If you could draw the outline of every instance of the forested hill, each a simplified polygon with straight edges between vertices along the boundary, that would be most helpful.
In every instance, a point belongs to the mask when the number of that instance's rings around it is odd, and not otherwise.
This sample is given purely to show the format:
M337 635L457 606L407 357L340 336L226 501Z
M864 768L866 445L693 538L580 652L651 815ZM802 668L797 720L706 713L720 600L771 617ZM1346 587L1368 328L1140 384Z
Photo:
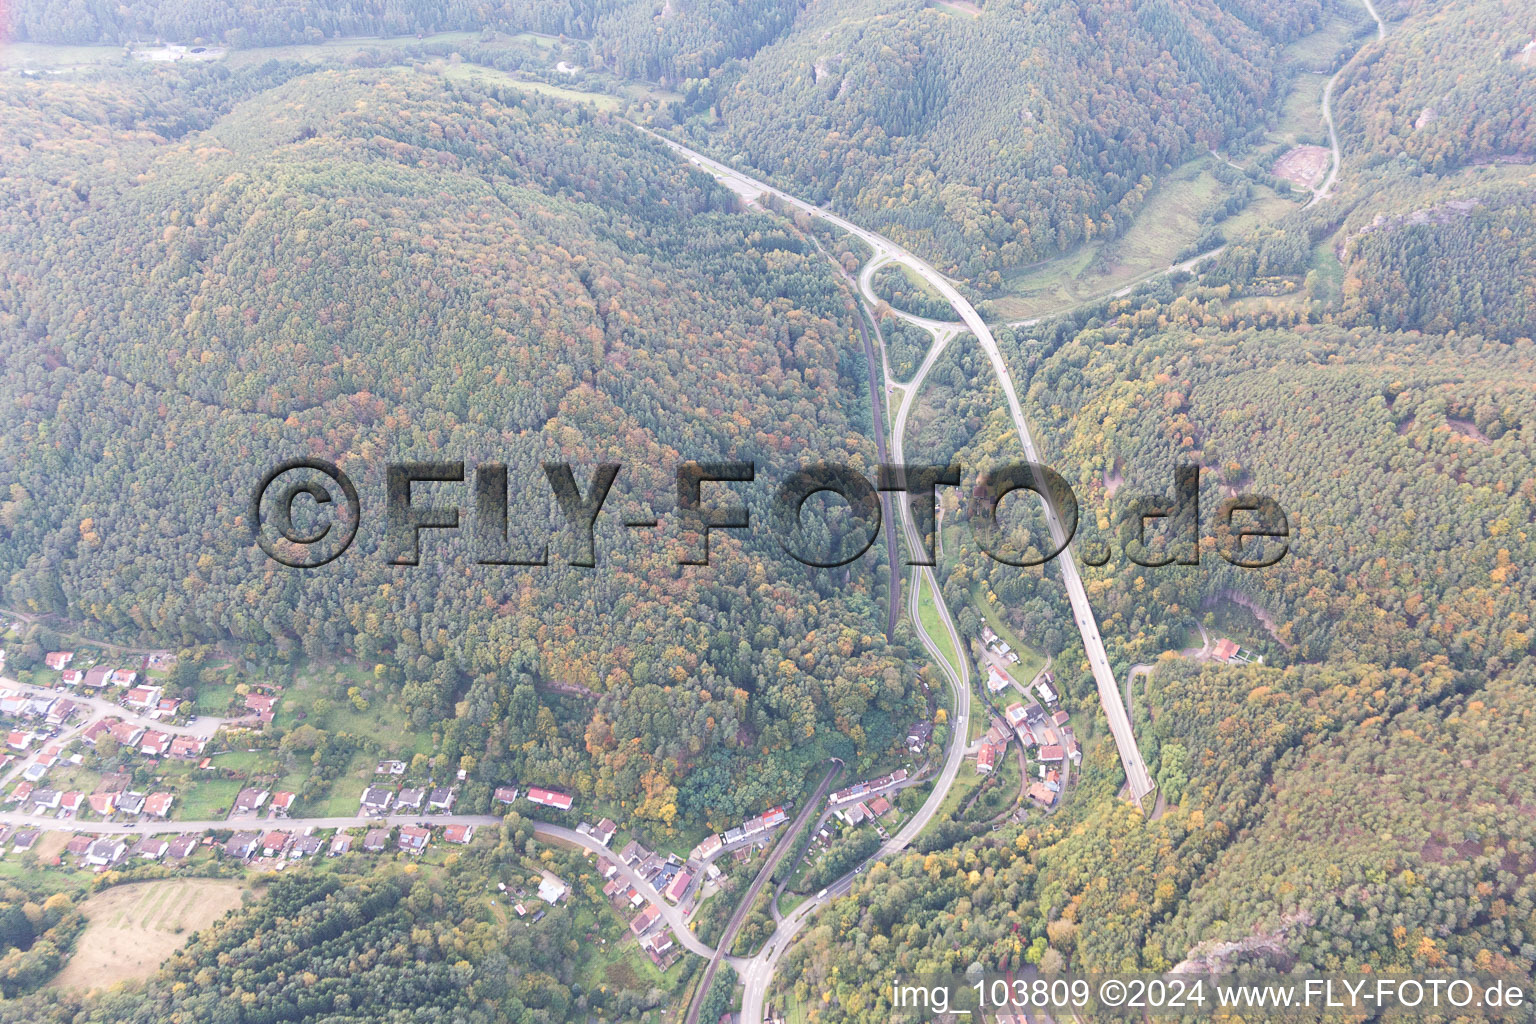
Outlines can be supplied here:
M818 0L809 4L787 36L755 55L739 78L715 90L719 124L699 127L695 139L760 169L797 194L828 203L975 281L1045 258L1086 239L1123 232L1157 178L1169 166L1253 128L1281 82L1277 43L1312 28L1322 6L1313 0L1283 5L1168 3L1161 0L989 0L977 16L915 0Z
M886 750L922 704L882 633L885 567L871 554L848 574L812 571L785 556L767 529L712 535L710 567L680 568L674 469L680 459L756 461L759 482L735 488L763 519L771 489L805 458L873 464L863 353L834 267L781 220L736 211L738 199L629 126L594 121L589 108L559 111L523 93L485 94L408 70L304 73L271 65L249 77L217 68L144 69L0 86L5 132L1 182L0 389L0 566L5 601L92 622L92 629L174 643L219 640L257 652L349 652L390 667L416 723L452 719L453 749L479 757L485 777L536 777L629 797L643 791L641 817L737 813L796 786L803 763L835 750L849 756ZM426 537L420 568L389 568L382 550L385 461L459 459L510 464L512 543L530 548L560 523L540 461L570 461L583 491L599 461L623 463L598 535L598 569L573 568L557 535L547 570L476 565L470 484L426 488L466 509L458 537ZM338 461L363 490L364 522L354 548L319 571L282 570L251 544L244 509L257 480L282 458L310 455ZM510 692L533 679L594 693L593 720L557 727ZM663 515L660 531L623 530L620 520ZM781 754L750 774L736 762L761 749Z
M625 76L672 82L706 77L731 59L747 56L788 30L801 0L756 0L750 3L716 0L526 0L469 3L458 0L316 0L299 5L234 2L186 3L173 0L130 0L124 3L83 3L78 0L21 0L0 11L0 33L12 39L56 43L123 43L156 39L227 44L237 47L312 43L335 37L390 36L487 29L560 35L590 41L603 62Z

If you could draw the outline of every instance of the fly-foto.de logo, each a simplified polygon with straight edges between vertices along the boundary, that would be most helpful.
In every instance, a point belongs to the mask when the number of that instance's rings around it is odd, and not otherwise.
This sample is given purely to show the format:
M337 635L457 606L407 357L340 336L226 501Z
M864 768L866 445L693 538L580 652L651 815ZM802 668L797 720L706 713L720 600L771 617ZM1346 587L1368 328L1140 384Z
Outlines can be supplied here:
M478 565L550 566L550 540L562 530L568 539L566 565L587 568L597 567L597 525L623 465L602 462L585 475L585 486L569 463L547 462L526 486L547 488L562 521L522 525L545 539L522 547L509 540L512 481L506 464L486 462L468 468L461 462L392 462L385 467L382 551L388 565L419 566L424 533L435 531L465 534ZM939 488L961 486L960 465L881 465L872 481L848 464L820 463L794 470L778 483L766 504L767 527L785 553L807 566L824 569L850 564L872 547L883 524L882 492L894 492L907 502L920 543L907 564L933 565ZM253 489L247 516L255 541L272 559L292 568L317 568L335 560L352 545L365 515L359 490L347 474L325 459L289 459L269 470ZM1015 566L1039 566L1056 558L1071 545L1079 524L1079 501L1065 478L1047 466L1020 461L980 471L969 490L967 520L978 547L992 559ZM686 543L677 563L708 566L712 531L755 529L750 493L759 481L754 462L688 461L676 465L673 519ZM1114 519L1124 556L1141 566L1199 565L1201 553L1200 466L1182 465L1176 468L1172 494L1129 498ZM1231 564L1250 569L1274 565L1288 553L1289 520L1278 502L1262 495L1239 494L1220 501L1209 523L1217 554ZM1044 529L1029 531L1009 527L1000 513L1005 498L1020 490L1038 495ZM1075 554L1089 564L1102 565L1111 558L1105 543ZM623 519L626 528L653 529L663 524L660 514ZM818 495L832 496L842 507L810 506Z

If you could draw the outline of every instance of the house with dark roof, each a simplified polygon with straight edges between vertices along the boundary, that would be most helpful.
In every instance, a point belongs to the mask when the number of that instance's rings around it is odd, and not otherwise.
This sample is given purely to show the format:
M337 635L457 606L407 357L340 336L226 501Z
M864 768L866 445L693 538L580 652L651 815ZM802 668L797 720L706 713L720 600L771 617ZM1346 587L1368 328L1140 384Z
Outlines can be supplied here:
M339 833L332 838L328 851L330 856L337 856L349 852L353 841L353 836L346 833Z
M400 811L417 811L421 809L426 796L426 790L422 788L402 788L394 800L396 809Z
M153 836L146 836L141 838L134 845L131 851L132 855L146 859L157 860L164 856L169 847L169 843L164 839Z
M456 798L456 794L453 788L434 788L428 798L428 805L430 810L445 813L450 811Z
M392 791L379 787L368 787L361 796L361 812L372 815L381 815L386 813L392 805L395 795Z
M252 856L261 840L261 836L259 832L246 831L236 833L223 845L226 856L244 860Z
M383 850L387 844L389 833L387 829L371 829L365 835L363 841L363 850L370 852L377 852Z
M195 849L199 842L198 836L184 835L173 839L170 843L167 854L171 859L182 860L189 856Z
M112 867L127 856L127 846L123 839L114 836L98 838L91 843L85 853L85 863L100 868Z

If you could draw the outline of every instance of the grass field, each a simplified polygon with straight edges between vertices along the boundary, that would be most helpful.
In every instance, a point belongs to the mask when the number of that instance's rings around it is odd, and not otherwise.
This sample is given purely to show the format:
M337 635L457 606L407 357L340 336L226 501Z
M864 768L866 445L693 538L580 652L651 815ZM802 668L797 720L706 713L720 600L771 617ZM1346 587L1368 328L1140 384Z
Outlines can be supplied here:
M919 619L924 629L934 641L943 656L947 659L957 676L959 675L959 658L934 602L934 597L928 584L924 582L918 598Z
M1225 194L1222 186L1210 172L1211 158L1207 155L1191 161L1172 172L1151 192L1132 226L1119 238L1089 242L1066 254L1007 277L1003 295L986 303L993 315L1007 319L1022 319L1046 315L1127 286L1167 269L1184 248L1197 239L1205 213ZM1266 188L1255 202L1255 206L1272 195ZM1234 229L1243 225L1236 216L1228 222Z
M220 918L226 911L240 905L245 884L233 880L195 879L169 879L114 887L92 896L80 906L89 923L78 941L76 952L52 983L56 987L72 989L106 989L119 982L147 977L194 932Z

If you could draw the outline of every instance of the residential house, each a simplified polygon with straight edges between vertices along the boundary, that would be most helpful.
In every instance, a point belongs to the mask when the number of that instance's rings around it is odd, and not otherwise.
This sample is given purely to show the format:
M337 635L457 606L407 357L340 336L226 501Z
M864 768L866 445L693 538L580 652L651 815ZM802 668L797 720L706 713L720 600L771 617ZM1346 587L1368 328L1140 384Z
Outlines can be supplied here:
M660 918L660 911L654 906L647 906L630 922L630 929L634 935L641 936L648 932Z
M408 852L419 852L425 849L431 834L428 829L415 826L402 826L399 831L398 842L399 848Z
M175 838L170 842L166 855L173 860L184 860L195 850L199 840L197 836L183 835Z
M436 788L431 791L428 801L429 810L445 813L451 810L457 793L451 788Z
M693 880L693 875L686 870L681 870L665 890L663 895L674 904L680 902L686 893Z
M74 652L66 651L54 651L45 654L45 663L48 668L60 671L64 670L72 660L74 656Z
M95 745L102 736L110 733L112 720L101 719L88 726L80 735L85 742Z
M62 725L71 717L80 706L74 701L67 699L59 699L53 703L51 709L47 712L46 719L50 725Z
M69 854L78 857L83 857L92 843L96 841L96 837L88 835L78 835L71 838L66 844L65 851Z
M146 794L134 792L122 792L117 799L117 810L127 815L138 815L143 812L147 802Z
M1059 710L1054 713L1051 719L1054 725L1058 727L1066 726L1070 720L1070 714L1064 710Z
M690 854L690 859L702 862L712 857L722 849L723 841L720 834L716 833L708 836L697 845Z
M594 830L593 835L598 842L607 847L616 833L618 825L610 819L602 818Z
M7 746L22 753L29 749L36 738L31 732L19 731L10 731L7 736Z
M175 793L161 791L150 794L145 801L143 814L159 818L167 818L175 798Z
M25 802L32 793L35 787L33 782L28 781L24 781L19 783L6 802Z
M246 696L244 702L245 707L259 716L272 714L279 697L253 693Z
M395 793L380 787L368 787L363 793L361 799L361 812L371 815L381 815L386 814L393 802Z
M100 689L110 684L112 670L104 666L96 666L87 670L82 681L84 687Z
M995 666L989 666L986 686L989 692L996 693L1009 688L1012 684L1011 678Z
M147 756L158 757L165 755L168 751L173 738L168 734L148 729L139 740L139 748L141 753Z
M538 894L541 899L552 905L557 903L569 893L569 886L559 878L547 870L540 870L541 878L538 888Z
M72 816L77 814L85 799L83 792L77 791L64 792L61 798L60 807L65 813Z
M1027 710L1022 702L1014 702L1005 709L1005 717L1010 727L1016 729L1027 721Z
M116 793L93 793L87 798L88 804L92 812L103 818L110 818L116 811Z
M23 852L31 848L42 834L38 829L23 829L17 831L12 838L12 849L18 852Z
M121 861L127 854L127 844L119 837L102 837L93 841L87 848L84 859L86 864L100 868L110 867Z
M145 836L136 843L130 852L135 856L153 860L157 860L165 855L169 847L169 843L160 837Z
M635 840L631 840L620 852L620 859L627 865L632 866L640 862L650 855L648 850Z
M397 811L421 811L427 790L423 788L402 788L393 802Z
M458 844L467 844L472 840L474 832L474 825L451 824L445 827L443 837L445 841Z
M241 790L238 795L231 816L254 816L270 795L268 791L255 787L248 787Z
M147 730L143 727L125 721L115 721L110 728L110 734L120 745L131 749L136 747Z
M199 757L207 743L207 739L191 736L174 736L169 747L169 756L179 759L189 760Z
M984 743L977 752L976 769L979 774L986 774L991 772L996 764L998 747L992 743Z
M892 810L892 804L883 796L878 796L867 805L872 816L877 819L886 815Z
M1238 644L1228 638L1221 638L1214 645L1213 656L1217 661L1228 662L1238 653L1240 648Z
M530 787L527 798L533 803L563 811L568 810L572 807L573 799L570 795L556 791L548 790L537 787Z
M291 792L278 792L272 794L269 812L269 818L287 818L296 795Z
M308 835L297 839L290 849L289 854L290 859L295 859L316 854L323 847L323 840L316 836Z
M331 841L329 848L329 856L337 856L349 852L354 837L346 833L338 833Z
M33 808L33 814L45 814L57 811L60 806L62 796L60 792L50 789L36 789L29 800Z
M242 860L249 859L256 850L262 838L260 833L252 831L235 832L224 844L224 852L226 856Z
M1035 689L1042 699L1048 704L1053 704L1057 702L1058 697L1047 678L1041 678L1035 685Z
M1036 754L1036 758L1042 762L1053 763L1061 762L1065 756L1064 750L1060 745L1054 744L1048 744L1040 748Z
M1043 808L1048 808L1053 806L1057 798L1057 794L1041 782L1031 783L1027 791L1028 797Z
M85 673L79 670L69 669L63 671L61 675L61 680L64 685L74 686L79 685L83 680Z
M278 830L274 830L265 834L261 841L261 848L263 856L281 856L287 849L293 838L292 833Z
M132 669L123 668L112 671L111 681L114 686L133 687L138 679L138 673Z
M152 686L133 686L123 696L121 701L125 706L141 708L147 708L157 704L163 691L162 687Z
M494 798L497 802L507 804L513 803L517 800L519 792L518 788L514 786L505 786L496 788L494 792Z
M363 841L363 850L370 852L377 852L383 850L387 844L389 834L388 829L371 829L365 835Z

